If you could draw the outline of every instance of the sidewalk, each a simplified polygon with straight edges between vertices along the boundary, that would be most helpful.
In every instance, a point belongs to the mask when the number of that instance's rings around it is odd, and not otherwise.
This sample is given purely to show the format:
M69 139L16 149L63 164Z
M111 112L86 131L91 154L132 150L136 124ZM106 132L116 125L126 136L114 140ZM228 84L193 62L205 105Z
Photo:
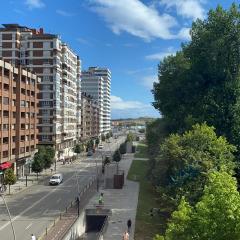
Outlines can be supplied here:
M131 165L132 161L134 158L134 154L126 154L123 160L119 164L119 168L125 172L125 184L123 189L102 189L99 191L104 193L104 206L112 210L112 215L109 219L109 223L106 231L104 235L104 240L121 240L123 234L127 229L127 222L130 218L132 222L132 227L130 233L130 239L133 240L134 238L135 221L138 201L139 187L139 183L127 180L126 179L127 175ZM96 199L98 199L99 193L90 200L89 207L90 207L96 204Z

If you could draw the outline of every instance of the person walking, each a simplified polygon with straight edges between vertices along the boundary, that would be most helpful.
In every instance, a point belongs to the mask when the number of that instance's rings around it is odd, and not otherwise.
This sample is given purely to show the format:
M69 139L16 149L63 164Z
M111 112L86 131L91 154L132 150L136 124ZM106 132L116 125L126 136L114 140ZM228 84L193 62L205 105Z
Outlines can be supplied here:
M31 236L31 240L36 240L36 237L33 233Z
M127 224L128 229L128 233L130 233L131 229L132 222L131 219L128 219Z
M121 239L125 240L129 240L129 235L127 231L125 231L123 235L123 238Z
M103 193L101 193L98 200L99 205L103 205L104 203L103 197Z

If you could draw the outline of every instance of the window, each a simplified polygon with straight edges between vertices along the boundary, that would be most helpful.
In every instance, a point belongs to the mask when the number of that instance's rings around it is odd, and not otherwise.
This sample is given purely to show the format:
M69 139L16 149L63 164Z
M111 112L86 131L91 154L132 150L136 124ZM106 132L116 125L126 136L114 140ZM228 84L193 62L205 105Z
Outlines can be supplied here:
M26 101L26 107L30 107L30 102L28 101Z
M3 144L8 144L8 140L9 141L8 137L4 137L3 140Z
M13 87L13 94L16 94L16 87Z
M25 140L25 135L22 135L21 137L21 141L24 142Z
M16 118L16 112L12 112L12 117L15 118Z
M31 102L31 106L34 107L35 107L35 103L33 102Z
M34 129L34 124L32 124L30 125L31 129Z
M21 118L25 118L25 112L21 112Z
M9 103L9 98L7 97L3 97L3 103L4 105L8 105Z
M16 100L12 100L12 106L16 106Z
M25 148L23 146L22 148L21 146L20 151L21 154L25 152Z
M30 90L27 90L27 96L30 96Z
M29 118L30 114L29 113L25 113L25 118Z
M4 83L4 87L3 85L4 91L9 91L9 85Z
M8 156L8 151L3 151L3 158L7 158Z
M25 130L25 124L21 124L21 130Z
M26 94L26 90L23 88L21 88L21 94L25 95Z
M16 124L11 124L11 129L14 130L16 129Z
M30 149L28 145L26 148L26 152L29 152Z
M9 116L9 111L4 110L3 112L3 116L4 118L8 118Z
M15 155L16 153L16 149L14 149L16 148L12 149L12 155Z
M21 100L21 105L19 106L24 107L25 107L25 101L23 100Z
M3 127L3 131L5 131L9 129L9 125L8 124L4 124L2 125Z
M15 143L16 141L16 136L12 136L12 142Z

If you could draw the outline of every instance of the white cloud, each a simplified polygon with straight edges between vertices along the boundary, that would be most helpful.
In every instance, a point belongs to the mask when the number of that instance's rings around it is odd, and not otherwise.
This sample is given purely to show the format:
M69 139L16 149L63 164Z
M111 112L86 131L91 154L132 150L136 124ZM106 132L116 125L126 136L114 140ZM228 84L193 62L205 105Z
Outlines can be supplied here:
M58 14L65 17L69 17L74 16L74 14L69 12L63 11L65 10L57 9L56 12Z
M142 85L148 88L149 89L153 89L153 83L157 81L157 76L155 75L148 75L150 76L146 76L142 78Z
M93 3L92 9L104 18L108 25L115 34L119 34L122 32L127 32L135 36L140 37L148 41L149 41L155 38L170 39L176 38L176 36L171 33L170 29L177 25L175 18L165 13L161 14L152 6L148 6L143 3L139 0L123 0L119 1L105 0L92 0L89 2Z
M41 8L45 7L45 4L41 1L43 0L26 0L25 3L28 7L29 9L40 8Z
M163 60L164 57L171 55L175 55L176 51L175 52L174 48L170 47L165 51L161 52L148 55L145 58L148 60L155 60L159 61Z
M111 96L111 111L112 117L113 119L122 118L134 118L146 116L153 117L160 117L160 114L152 107L150 103L148 104L143 103L138 101L125 101L121 98L117 96Z
M205 15L205 11L202 5L203 1L204 0L161 0L160 3L168 8L176 8L177 14L183 17L188 18L195 20L198 18L203 19Z
M77 41L82 44L89 45L90 47L91 43L86 39L81 37L79 37L78 36Z
M178 38L182 39L189 40L191 39L190 32L190 28L185 28L185 27L181 29L178 34Z
M153 71L155 69L152 67L145 67L147 68L142 68L131 70L127 70L126 73L130 75L133 75L145 72Z

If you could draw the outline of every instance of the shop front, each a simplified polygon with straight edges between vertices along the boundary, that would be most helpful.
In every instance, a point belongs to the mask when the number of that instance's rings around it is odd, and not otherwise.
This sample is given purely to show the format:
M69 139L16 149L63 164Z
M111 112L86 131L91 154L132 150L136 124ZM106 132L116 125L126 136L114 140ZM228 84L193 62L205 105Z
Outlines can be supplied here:
M19 158L21 159L17 159L16 162L16 171L17 179L18 179L24 176L24 166L26 162L26 158Z
M12 164L13 163L7 162L3 162L5 163L1 163L0 166L0 184L3 184L4 176L4 171L9 168L11 168Z

